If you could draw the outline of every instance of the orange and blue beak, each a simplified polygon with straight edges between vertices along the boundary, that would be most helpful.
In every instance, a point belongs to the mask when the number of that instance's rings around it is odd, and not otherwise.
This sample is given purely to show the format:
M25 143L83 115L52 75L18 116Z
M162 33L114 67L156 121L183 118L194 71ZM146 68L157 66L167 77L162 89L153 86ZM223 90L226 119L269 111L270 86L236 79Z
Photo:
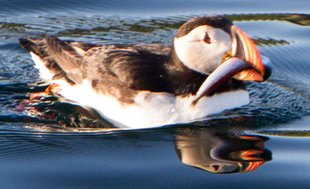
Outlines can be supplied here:
M230 53L231 57L235 57L239 58L245 62L245 63L249 64L250 68L242 71L235 75L234 74L234 78L241 80L252 81L257 81L261 82L266 80L267 79L268 79L271 74L271 68L269 64L263 64L261 56L253 40L250 38L240 29L236 26L234 24L231 28L232 38L232 49Z

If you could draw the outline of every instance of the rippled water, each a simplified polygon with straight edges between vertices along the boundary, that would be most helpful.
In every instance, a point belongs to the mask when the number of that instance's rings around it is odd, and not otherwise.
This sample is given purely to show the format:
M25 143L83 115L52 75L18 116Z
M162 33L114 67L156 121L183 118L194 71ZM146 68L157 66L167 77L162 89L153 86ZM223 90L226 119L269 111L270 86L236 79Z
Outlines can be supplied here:
M310 167L308 145L310 145L310 61L310 4L307 0L291 1L195 1L184 0L156 1L106 1L94 0L78 1L0 0L0 168L1 188L176 188L308 188L310 184L308 171ZM18 38L40 37L50 33L66 39L106 44L116 43L125 44L145 44L152 43L169 45L178 27L190 18L202 14L224 14L231 19L255 41L261 53L270 58L273 64L273 74L269 81L261 84L246 83L251 95L251 103L247 106L201 120L189 125L167 126L161 128L142 130L123 130L103 129L112 126L97 116L94 112L89 112L78 106L58 101L56 97L46 96L41 98L36 94L45 90L46 85L41 82L29 56L18 44Z

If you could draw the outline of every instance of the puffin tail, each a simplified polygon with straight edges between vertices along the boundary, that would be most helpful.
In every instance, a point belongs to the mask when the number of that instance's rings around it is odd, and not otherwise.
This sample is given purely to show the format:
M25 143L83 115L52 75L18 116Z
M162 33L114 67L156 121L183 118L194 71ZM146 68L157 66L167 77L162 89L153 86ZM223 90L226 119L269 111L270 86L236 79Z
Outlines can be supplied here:
M30 52L35 52L33 53L37 54L38 50L36 47L35 43L33 42L29 39L20 38L19 41L20 45L25 49Z
M52 36L48 36L42 39L37 39L33 38L25 39L21 38L19 41L20 45L30 53L36 65L39 70L41 78L50 82L53 80L66 80L70 84L74 84L82 82L82 75L80 71L80 66L82 57L69 43L60 40L56 37Z

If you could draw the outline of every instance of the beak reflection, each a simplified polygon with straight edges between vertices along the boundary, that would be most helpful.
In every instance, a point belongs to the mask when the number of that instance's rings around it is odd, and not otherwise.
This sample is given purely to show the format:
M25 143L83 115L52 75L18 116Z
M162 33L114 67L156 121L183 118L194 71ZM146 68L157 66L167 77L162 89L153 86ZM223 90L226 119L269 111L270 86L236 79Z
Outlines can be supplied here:
M222 174L227 173L243 173L253 171L266 162L271 160L271 152L267 149L265 149L264 144L268 139L267 137L260 136L228 134L230 133L221 134L205 129L195 129L183 131L176 135L176 151L179 159L186 165L204 170L209 172Z

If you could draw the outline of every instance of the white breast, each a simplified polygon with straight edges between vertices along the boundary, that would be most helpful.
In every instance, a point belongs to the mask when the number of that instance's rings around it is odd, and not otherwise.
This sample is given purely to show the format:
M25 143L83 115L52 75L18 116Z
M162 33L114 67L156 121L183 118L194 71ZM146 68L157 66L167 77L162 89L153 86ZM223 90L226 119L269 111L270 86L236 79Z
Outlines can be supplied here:
M118 127L141 128L146 128L162 126L167 124L186 123L191 122L203 117L221 112L226 109L232 109L249 103L249 99L248 92L244 90L240 90L218 94L211 97L207 97L201 98L195 106L191 105L195 96L181 97L176 97L171 94L162 92L158 93L153 93L145 91L138 93L134 100L136 102L132 104L123 104L113 97L97 93L92 88L88 81L84 80L83 84L76 86L72 86L63 81L56 81L57 84L61 85L62 91L59 93L66 98L85 106L91 107L98 111L99 114L113 123Z

